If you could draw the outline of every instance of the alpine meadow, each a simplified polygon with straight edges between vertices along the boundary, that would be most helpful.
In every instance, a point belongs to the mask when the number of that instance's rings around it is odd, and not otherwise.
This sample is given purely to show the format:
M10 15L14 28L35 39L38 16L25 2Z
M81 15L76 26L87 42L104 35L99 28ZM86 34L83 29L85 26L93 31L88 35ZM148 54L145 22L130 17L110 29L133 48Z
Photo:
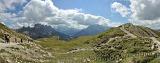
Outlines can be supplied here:
M0 0L0 63L160 63L160 0Z

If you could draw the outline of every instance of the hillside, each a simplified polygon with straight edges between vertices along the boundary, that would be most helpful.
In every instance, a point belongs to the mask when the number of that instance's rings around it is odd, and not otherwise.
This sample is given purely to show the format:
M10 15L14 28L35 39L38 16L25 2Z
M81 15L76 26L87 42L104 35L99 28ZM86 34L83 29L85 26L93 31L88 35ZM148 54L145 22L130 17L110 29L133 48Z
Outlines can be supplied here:
M154 31L151 29L146 27L138 26L133 25L133 24L128 23L126 24L125 24L115 28L113 28L109 30L108 31L101 34L95 39L94 40L90 40L90 42L96 42L95 46L94 44L95 52L99 58L100 56L100 58L108 63L141 63L159 63L160 61L156 59L160 59L159 57L160 51L160 45L159 36L158 32Z
M34 43L32 39L25 35L18 33L17 33L14 31L10 29L4 25L0 23L0 63L45 63L51 60L48 59L52 57L52 55L48 52L43 49L45 48L43 48L40 46ZM8 39L7 39L3 36L6 34L9 36ZM7 44L6 40L8 40L9 38L9 42Z
M31 39L31 38L22 34L18 33L17 33L14 31L10 29L4 25L0 23L0 38L4 37L3 36L3 34L6 34L4 33L11 35L13 37L21 38L25 40L30 39Z
M64 41L60 40L56 37L45 38L39 39L37 40L41 42L37 42L35 43L39 44L47 50L51 52L54 56L54 57L50 63L55 63L59 62L66 63L160 63L159 57L160 53L160 41L159 34L158 32L146 27L140 26L136 26L132 24L128 23L117 27L115 27L108 30L107 31L95 36L84 36L68 41Z
M54 60L49 63L59 63L57 62L64 63L101 63L103 62L99 60L96 55L92 47L92 44L89 44L87 41L95 37L96 36L84 36L68 41L57 40L57 37L53 37L40 39L37 40L41 42L36 42L36 43L41 45L43 47L47 49L45 50L51 51L54 56L55 57L51 59Z

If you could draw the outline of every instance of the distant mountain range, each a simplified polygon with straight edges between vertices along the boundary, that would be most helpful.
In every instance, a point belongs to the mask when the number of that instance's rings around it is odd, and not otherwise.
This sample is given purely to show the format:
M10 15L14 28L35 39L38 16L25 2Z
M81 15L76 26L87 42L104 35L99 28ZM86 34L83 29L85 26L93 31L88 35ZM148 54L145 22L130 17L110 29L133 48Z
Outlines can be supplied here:
M59 28L54 28L55 30L61 33L63 33L67 35L73 37L71 36L75 36L73 35L77 33L82 30L71 28L57 27Z
M16 31L27 35L34 39L43 38L49 37L52 36L58 36L62 39L69 39L81 36L91 35L95 35L102 32L107 31L105 30L109 29L109 27L105 27L100 25L92 25L86 28L87 29L78 30L74 29L70 30L54 29L53 27L46 25L39 24L35 24L34 27L23 27L19 29L16 30Z
M92 26L88 26L87 28L80 31L74 35L72 36L76 37L83 36L91 35L95 35L103 32L109 29L111 27L108 27L100 25L90 25Z
M61 33L57 31L53 28L50 26L38 24L35 24L34 27L23 27L19 29L15 30L18 32L23 33L29 36L34 39L43 38L49 37L52 36L58 36L62 39L68 39L71 37L63 33Z

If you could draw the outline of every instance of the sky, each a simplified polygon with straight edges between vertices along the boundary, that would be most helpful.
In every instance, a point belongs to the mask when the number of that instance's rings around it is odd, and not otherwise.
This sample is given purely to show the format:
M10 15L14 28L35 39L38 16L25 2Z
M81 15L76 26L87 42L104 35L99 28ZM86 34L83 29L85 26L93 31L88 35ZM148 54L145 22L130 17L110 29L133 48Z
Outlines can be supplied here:
M129 1L121 0L54 0L55 5L60 8L63 9L73 9L75 8L83 10L80 12L85 13L96 15L101 16L102 16L111 20L115 22L127 22L127 18L125 18L121 17L118 13L114 12L111 8L111 4L114 2L119 2L127 6L129 6L130 2L129 4Z
M121 25L125 23L132 23L136 25L140 25L149 27L155 29L160 29L160 5L160 1L154 0L0 0L0 22L6 25L11 28L19 28L25 26L32 26L35 24L39 23L52 26L53 27L58 29L67 30L73 30L75 29L80 30L85 28L91 25L98 25L114 27Z

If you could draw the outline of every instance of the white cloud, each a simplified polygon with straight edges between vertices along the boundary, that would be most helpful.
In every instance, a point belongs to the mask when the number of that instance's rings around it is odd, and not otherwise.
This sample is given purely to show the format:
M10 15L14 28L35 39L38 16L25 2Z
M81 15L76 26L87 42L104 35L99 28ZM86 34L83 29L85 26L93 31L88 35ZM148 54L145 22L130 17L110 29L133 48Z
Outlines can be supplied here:
M134 18L141 20L152 20L159 19L160 17L160 10L159 12L160 8L160 0L129 0L131 1L131 5L130 5L132 13L133 13L132 16Z
M109 22L111 23L107 26L112 27L117 27L125 23L117 22Z
M15 9L15 5L19 4L22 5L28 1L24 0L0 0L0 12L4 11L8 9Z
M130 0L131 3L130 8L132 13L131 16L131 20L130 21L135 24L142 25L154 28L157 28L155 29L159 28L160 24L160 10L159 12L160 8L160 0Z
M115 10L116 12L121 13L119 14L123 17L127 17L130 13L128 8L120 3L116 2L114 2L111 6L111 8Z
M160 8L160 0L130 0L130 8L128 8L124 5L120 4L122 3L115 2L112 4L112 8L116 10L115 11L120 13L122 16L123 17L128 17L128 20L132 23L137 25L141 25L149 27L156 29L160 29L160 10L159 12Z
M92 15L90 14L81 13L79 9L70 9L66 10L60 9L54 5L54 3L50 0L31 0L24 8L22 12L20 12L20 16L16 17L15 15L14 18L9 19L15 24L11 25L8 25L14 28L16 27L27 26L31 26L37 23L41 23L49 25L58 27L62 27L70 29L74 28L75 29L82 29L88 27L86 26L97 24L107 26L109 21L109 19L104 18L104 17Z
M12 18L13 18L18 15L15 15L17 14L5 12L8 10L15 10L15 6L18 5L22 5L28 1L24 0L0 0L0 22L4 24L6 23L4 22L10 22L8 21L12 22L9 20L12 20Z

